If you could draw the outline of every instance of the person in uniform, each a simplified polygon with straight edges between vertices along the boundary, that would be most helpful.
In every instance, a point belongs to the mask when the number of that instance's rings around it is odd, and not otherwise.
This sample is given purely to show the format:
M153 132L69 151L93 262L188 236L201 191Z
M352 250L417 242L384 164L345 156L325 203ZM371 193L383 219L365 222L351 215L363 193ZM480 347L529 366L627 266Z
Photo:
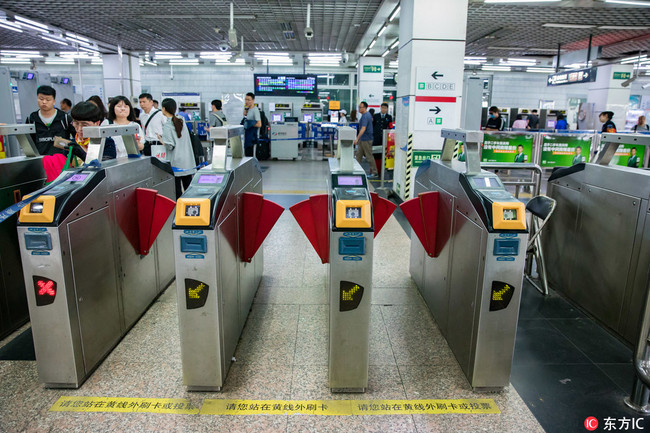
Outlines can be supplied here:
M640 164L640 159L637 155L637 149L634 147L632 147L630 156L628 160L627 165L628 167L639 168Z
M585 157L581 154L582 150L580 145L575 148L575 152L574 157L572 161L572 165L580 164L585 162Z
M525 163L529 160L527 155L523 153L523 145L518 145L517 148L517 154L515 157L514 162L517 163Z
M616 126L612 120L614 113L610 111L606 111L599 114L599 119L603 124L601 132L605 133L616 133L617 131Z

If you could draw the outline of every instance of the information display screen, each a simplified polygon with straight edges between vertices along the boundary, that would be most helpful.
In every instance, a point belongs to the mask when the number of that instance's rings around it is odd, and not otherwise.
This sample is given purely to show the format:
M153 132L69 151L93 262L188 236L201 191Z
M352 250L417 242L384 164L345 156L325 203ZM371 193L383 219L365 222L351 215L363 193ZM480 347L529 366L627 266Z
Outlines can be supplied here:
M504 209L503 212L503 220L506 221L512 221L517 220L517 209Z
M78 182L83 181L90 175L88 174L76 174L67 179L68 182Z
M495 179L487 177L474 177L473 180L474 183L477 188L490 188L499 187L498 183Z
M218 184L222 182L224 177L224 175L200 175L198 182L198 184Z
M198 205L187 205L185 209L185 216L190 217L195 217L200 216L200 206Z
M363 182L361 176L338 176L337 181L339 186L362 186Z
M43 213L43 203L31 203L30 206L30 213Z
M255 86L255 94L265 96L271 95L276 96L304 96L317 95L317 88L316 75L292 74L293 75L271 74L254 74Z
M361 207L347 207L346 210L346 218L349 219L360 219L361 217Z

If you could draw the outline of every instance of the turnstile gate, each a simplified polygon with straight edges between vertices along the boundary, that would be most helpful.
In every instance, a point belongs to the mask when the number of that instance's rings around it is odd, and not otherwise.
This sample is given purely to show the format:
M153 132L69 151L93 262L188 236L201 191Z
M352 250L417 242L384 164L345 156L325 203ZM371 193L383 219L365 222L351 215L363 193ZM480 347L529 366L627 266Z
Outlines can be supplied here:
M374 193L370 193L367 179L364 170L353 158L353 143L356 131L349 127L341 127L338 132L341 145L341 159L331 158L329 164L328 194L316 195L292 207L291 211L323 262L328 264L329 316L329 387L332 392L365 392L368 384L370 310L372 293L373 241L394 210L396 206Z
M556 213L548 222L542 240L547 267L552 270L548 277L551 287L569 298L630 344L636 344L645 296L648 290L648 272L650 265L650 171L641 169L609 165L619 145L646 146L646 153L650 147L650 136L639 134L602 134L601 142L604 146L595 162L555 170L548 181L548 195L557 201Z
M197 172L190 186L178 200L173 230L176 271L176 281L184 383L190 391L219 391L223 385L240 336L242 332L263 272L263 252L258 249L284 209L280 206L263 199L261 169L255 158L229 159L222 167L210 166Z
M411 236L410 272L439 327L473 388L483 390L499 389L508 386L513 355L528 238L524 205L510 194L496 175L480 169L480 145L483 133L457 130L442 130L445 141L441 161L424 161L417 171L414 190L416 197L400 205L417 236ZM453 149L457 141L465 143L466 159L464 163L453 160Z
M169 220L174 204L175 190L173 172L170 165L155 158L145 157L107 161L98 167L90 166L62 173L58 180L65 180L37 198L20 211L18 234L39 375L40 380L48 387L78 388L145 311L151 303L173 279L173 245ZM84 128L84 136L101 136L133 134L138 130L130 126L118 127L114 125L108 127Z
M27 301L22 273L22 266L16 228L17 216L13 215L0 224L0 339L14 331L29 320ZM23 196L33 192L44 186L46 179L42 157L38 156L20 156L0 159L0 210L8 208L21 200ZM16 136L21 144L32 141L29 134L34 133L34 125L5 125L0 127L0 136Z

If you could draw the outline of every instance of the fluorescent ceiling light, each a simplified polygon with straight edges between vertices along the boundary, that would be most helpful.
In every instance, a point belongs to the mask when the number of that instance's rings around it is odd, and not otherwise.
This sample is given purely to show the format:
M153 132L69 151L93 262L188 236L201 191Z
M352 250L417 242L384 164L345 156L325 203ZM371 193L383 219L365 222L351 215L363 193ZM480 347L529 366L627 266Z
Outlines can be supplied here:
M368 48L371 49L373 48L377 41L377 39L373 39Z
M399 40L397 40L392 44L391 44L389 48L392 50L393 49L399 44Z
M195 15L190 14L186 15L142 15L142 19L224 19L228 19L228 15L213 15ZM252 20L256 20L256 15L252 14L241 14L239 15L235 14L234 19Z
M390 52L390 50L386 50L382 55L382 57L383 57L387 56Z
M399 13L400 11L401 6L398 5L397 7L390 16L389 18L389 22L392 22Z
M378 37L382 37L381 36L385 31L387 29L387 25L384 25L380 30L377 35Z
M183 54L180 52L163 52L165 51L158 52L158 51L153 54L155 55L167 55L180 56Z
M52 58L49 58L45 60L45 64L75 64L74 59L53 58Z
M285 52L255 52L254 55L256 57L289 57L289 53Z
M399 64L397 59L389 62L389 68L397 69Z
M565 65L564 68L571 69L581 69L587 67L587 65L583 63L575 63L573 64Z
M542 27L555 28L568 28L583 29L587 29L596 27L595 25L583 24L575 24L553 23L546 23L542 25Z
M85 51L93 53L99 53L99 49L96 48L91 46L86 47L82 46L80 46L79 49Z
M520 47L506 47L494 46L490 46L486 48L489 50L516 51L531 51L542 52L557 53L557 49L545 48ZM562 53L566 50L561 50Z
M181 55L156 55L155 54L154 59L161 60L179 60L183 58Z
M89 43L90 41L90 40L84 37L71 33L66 33L66 38L70 38L83 42Z
M24 58L25 59L15 58L0 58L0 64L31 64L31 63L28 59Z
M34 21L18 16L14 16L15 20L19 21L22 23L30 25L39 28L47 30L49 30L49 28L47 25Z
M607 25L605 26L598 26L598 29L609 30L645 30L649 28L648 26L631 26L619 25L621 26L613 25Z
M69 46L69 44L64 41L56 39L42 35L40 35L40 38L51 42L66 46Z
M332 63L314 62L310 62L309 66L314 67L338 67L341 65L338 63Z
M100 58L95 58L91 60L91 65L103 65L103 60Z
M214 65L244 65L246 61L242 58L238 58L233 61L228 60L230 59L223 60L225 59L216 59L214 63L216 64Z
M650 2L643 1L625 0L605 0L606 3L623 4L629 5L644 6L650 7Z
M527 69L526 67L526 72L541 73L551 74L552 73L555 71L553 68L542 68L528 67Z
M519 58L508 58L507 61L509 63L521 63L536 64L537 62L537 60L535 59Z
M171 64L199 64L199 59L193 58L191 59L170 59L169 62Z
M483 65L481 69L487 71L510 71L513 69L509 66L503 66L487 65Z
M50 34L50 30L46 29L28 24L26 23L22 23L21 21L20 25L21 27L25 27L33 30L47 34Z
M0 53L1 54L5 56L12 56L18 58L39 58L44 57L37 51L10 51L2 50Z
M561 0L484 0L484 3L539 3L556 2L563 1Z
M11 26L13 25L7 24L10 22L4 21L0 21L0 27L14 31L21 33L24 31L19 28L20 27Z
M362 54L362 56L366 56L369 50L367 48Z

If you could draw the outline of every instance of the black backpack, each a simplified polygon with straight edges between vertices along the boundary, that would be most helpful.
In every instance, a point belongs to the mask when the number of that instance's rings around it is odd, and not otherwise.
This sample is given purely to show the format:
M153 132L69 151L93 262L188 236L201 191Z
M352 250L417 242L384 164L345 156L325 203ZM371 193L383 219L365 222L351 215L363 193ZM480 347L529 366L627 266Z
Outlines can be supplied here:
M260 114L261 126L259 130L259 138L268 139L269 137L269 123L268 119L263 111L260 110Z
M270 147L268 138L258 138L256 147L255 156L259 161L268 160L270 157Z
M190 139L192 145L195 162L197 166L203 162L205 157L204 149L199 136L190 131L189 133Z

